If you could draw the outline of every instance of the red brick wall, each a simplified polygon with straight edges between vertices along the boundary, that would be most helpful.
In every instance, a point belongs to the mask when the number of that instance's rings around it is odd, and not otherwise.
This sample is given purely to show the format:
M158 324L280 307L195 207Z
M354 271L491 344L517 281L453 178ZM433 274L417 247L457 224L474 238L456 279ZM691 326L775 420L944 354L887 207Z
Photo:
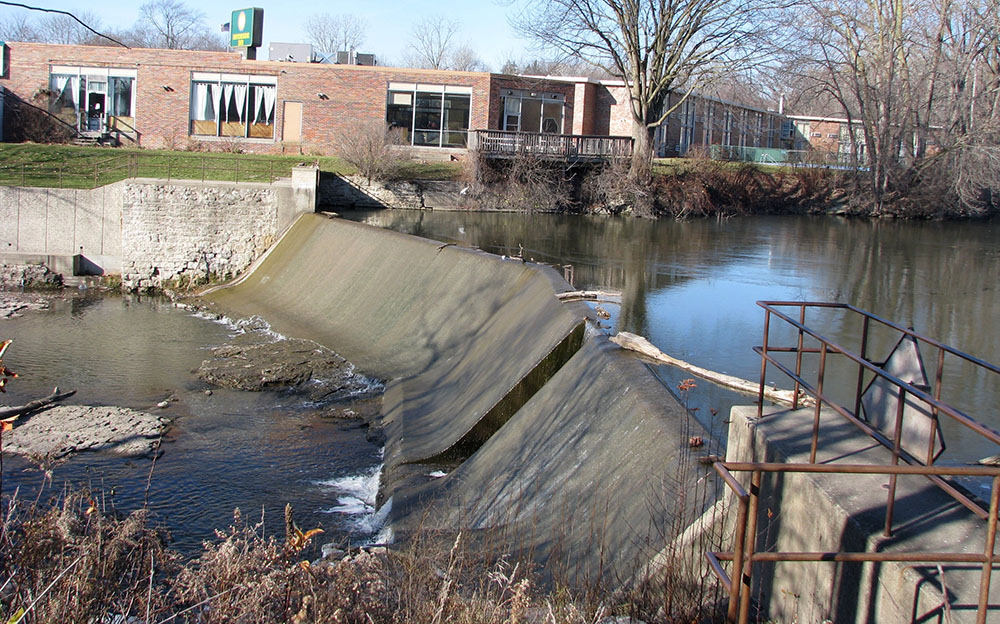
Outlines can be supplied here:
M210 149L226 144L218 139L189 137L189 118L191 71L277 76L274 140L239 140L240 150L257 152L282 152L281 136L284 101L303 102L301 144L293 147L309 153L329 152L334 148L338 133L365 119L385 119L388 82L403 82L472 87L471 108L471 129L487 127L490 116L490 75L485 73L457 72L379 67L345 66L244 60L236 53L73 46L9 42L10 72L0 83L18 97L29 101L39 89L48 87L50 65L128 68L137 70L135 119L142 146L150 148L202 146ZM318 93L327 94L328 100L319 99Z

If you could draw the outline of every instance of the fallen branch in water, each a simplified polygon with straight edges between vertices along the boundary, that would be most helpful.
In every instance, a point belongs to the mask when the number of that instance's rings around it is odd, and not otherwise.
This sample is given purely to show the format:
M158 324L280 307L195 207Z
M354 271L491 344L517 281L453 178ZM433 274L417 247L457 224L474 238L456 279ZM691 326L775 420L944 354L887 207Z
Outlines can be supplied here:
M0 420L5 420L14 418L37 410L51 404L65 399L74 395L76 390L60 393L57 386L51 395L43 398L34 400L24 405L4 408L0 408Z
M760 388L759 383L705 369L668 355L653 345L644 337L626 332L620 332L610 340L625 349L635 351L657 362L674 366L721 386L751 396L758 396ZM794 396L792 391L777 389L765 386L764 391L764 396L766 400L788 406L792 405ZM812 398L804 395L800 392L798 406L807 406L815 404Z
M557 293L556 296L560 301L600 301L614 303L620 303L621 293L596 290L597 291L572 291Z

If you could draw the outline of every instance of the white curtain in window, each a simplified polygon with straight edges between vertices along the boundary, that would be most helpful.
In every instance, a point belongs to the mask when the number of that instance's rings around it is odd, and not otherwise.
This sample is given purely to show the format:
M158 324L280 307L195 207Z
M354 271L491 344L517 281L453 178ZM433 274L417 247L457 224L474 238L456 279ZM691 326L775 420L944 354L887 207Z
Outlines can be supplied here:
M238 113L239 120L242 122L244 121L247 90L247 85L243 84L233 85L236 106Z
M223 98L221 107L220 108L220 116L225 116L225 120L229 122L229 109L232 102L233 94L233 84L230 83L222 85Z
M263 102L263 87L254 85L254 97L253 108L251 118L251 123L256 123L259 121L261 109Z
M196 120L203 120L208 119L207 112L209 84L203 83L195 83L192 96L191 115L191 119Z
M276 98L276 88L273 86L266 86L261 88L264 97L265 115L266 120L271 120Z
M206 117L207 119L218 120L219 116L215 112L215 110L218 105L222 91L222 87L216 83L210 84L211 96L210 104L212 105L213 111L210 117Z

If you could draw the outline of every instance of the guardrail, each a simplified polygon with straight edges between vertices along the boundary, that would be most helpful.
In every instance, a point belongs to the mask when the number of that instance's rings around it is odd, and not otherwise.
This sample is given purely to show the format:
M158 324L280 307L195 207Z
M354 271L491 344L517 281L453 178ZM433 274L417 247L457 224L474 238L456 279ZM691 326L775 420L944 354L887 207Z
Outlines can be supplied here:
M86 160L75 162L68 160L58 163L22 163L11 165L0 165L0 184L26 186L91 189L128 178L143 177L185 180L271 183L280 178L290 176L292 168L300 163L290 160L197 154L127 153L96 161Z
M818 302L758 301L765 311L763 344L753 348L762 357L757 417L763 417L765 379L770 365L791 379L795 386L792 409L798 409L800 392L815 398L808 464L717 462L714 467L738 500L734 551L728 553L706 552L710 565L730 594L728 620L743 623L748 622L753 563L782 561L977 563L983 565L976 622L986 623L992 566L1000 561L994 554L1000 502L1000 467L935 465L945 449L939 418L946 417L996 445L1000 445L1000 433L942 400L947 355L974 367L977 373L1000 375L999 367L849 304ZM766 473L857 474L887 475L889 480L883 534L891 537L899 475L922 475L988 524L983 555L951 552L755 552L762 475ZM821 412L831 409L891 452L889 465L855 465L833 462L817 464ZM861 322L860 350L855 353L807 325L807 310L841 311ZM835 399L825 386L829 357L841 356L858 369L851 406ZM988 508L946 477L987 477L993 480ZM890 337L899 339L886 362L875 362L869 354L871 336L875 327L888 331ZM771 339L773 320L792 329L794 344L775 344ZM922 346L938 355L932 379L926 376L920 354ZM818 356L815 381L805 379L804 356ZM902 379L896 354L914 361L903 364L907 375L924 376L924 380ZM731 472L751 472L749 493ZM721 562L729 560L740 581L734 583ZM880 394L877 402L868 394L874 387ZM928 422L914 428L918 416ZM909 341L911 352L899 348ZM781 360L794 357L794 364Z
M473 146L486 156L507 157L518 155L530 155L545 158L573 160L603 160L615 158L627 158L632 155L633 141L632 137L584 135L564 135L487 130L476 130Z
M713 467L735 495L738 503L734 549L730 552L707 552L706 556L713 571L729 594L727 617L728 621L748 624L750 615L753 569L754 563L801 562L833 562L974 563L982 566L977 606L977 624L986 624L989 604L992 569L998 559L994 553L1000 503L1000 468L974 467L851 465L717 462ZM832 551L756 552L761 490L764 473L799 473L853 475L889 475L893 479L902 475L919 475L941 478L948 476L980 476L993 478L983 554L975 554L950 551L866 552ZM735 477L732 472L751 472L751 483L748 491ZM735 583L721 562L731 562Z

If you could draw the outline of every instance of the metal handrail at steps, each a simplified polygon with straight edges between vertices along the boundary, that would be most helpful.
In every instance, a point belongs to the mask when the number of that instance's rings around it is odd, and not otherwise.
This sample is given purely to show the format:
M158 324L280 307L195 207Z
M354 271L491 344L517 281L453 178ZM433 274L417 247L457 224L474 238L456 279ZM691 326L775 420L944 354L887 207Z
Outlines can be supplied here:
M728 620L742 623L749 621L753 563L785 561L974 563L982 565L976 622L986 623L992 568L999 561L994 552L1000 503L1000 467L935 465L944 449L943 438L939 437L939 419L943 415L995 445L1000 445L1000 433L942 400L946 355L973 367L978 374L1000 375L1000 367L849 304L822 302L758 301L765 312L763 344L753 348L761 357L760 390L757 403L757 419L763 418L765 378L770 365L794 381L796 399L801 391L815 399L808 463L715 462L715 469L738 500L734 552L706 552L712 569L729 593ZM754 552L758 539L758 517L763 475L793 473L839 475L873 474L889 476L888 497L885 509L884 536L891 537L898 476L922 475L987 523L983 554L951 552ZM892 453L890 465L864 465L833 462L817 463L821 412L834 411ZM875 327L899 337L897 347L910 340L919 356L921 346L938 354L933 381L927 379L927 385L902 379L891 370L890 359L877 363L869 355L871 337ZM860 352L854 353L806 324L807 309L841 313L861 320ZM852 407L846 406L826 390L828 357L841 356L858 369ZM911 414L916 404L930 422L925 456L920 456L902 447L906 431L903 415ZM990 477L990 503L985 506L946 477ZM865 394L878 385L884 400L881 406L887 413L880 423L873 423ZM772 319L787 326L796 337L794 345L774 345L771 339ZM819 356L814 383L804 378L804 356ZM748 471L751 475L749 491L732 473ZM729 561L740 580L734 582L721 562ZM794 356L794 366L780 360L780 356ZM789 308L798 310L798 316L786 312Z

